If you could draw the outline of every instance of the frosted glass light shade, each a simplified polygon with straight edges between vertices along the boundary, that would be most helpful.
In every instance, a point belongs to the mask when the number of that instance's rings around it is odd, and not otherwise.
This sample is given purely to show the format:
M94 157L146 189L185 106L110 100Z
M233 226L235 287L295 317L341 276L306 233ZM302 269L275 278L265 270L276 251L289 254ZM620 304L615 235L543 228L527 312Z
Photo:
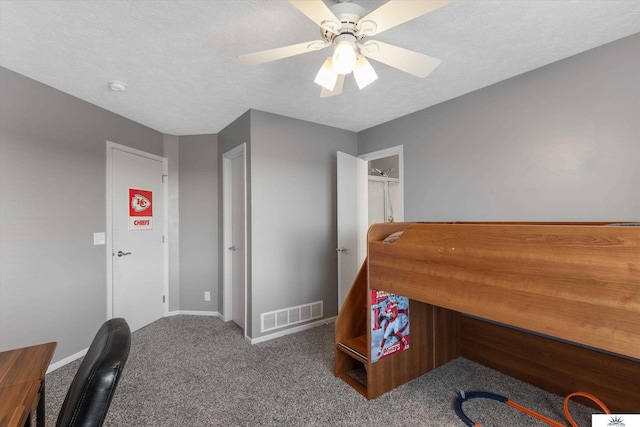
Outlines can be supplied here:
M338 74L333 68L332 63L332 57L327 58L315 77L314 82L328 90L333 91L337 82Z
M353 71L356 82L358 86L361 90L379 78L371 65L364 56L358 56L357 62Z
M356 65L356 54L354 46L352 42L348 40L342 40L337 45L334 52L332 60L333 67L336 72L340 74L347 74L351 72Z

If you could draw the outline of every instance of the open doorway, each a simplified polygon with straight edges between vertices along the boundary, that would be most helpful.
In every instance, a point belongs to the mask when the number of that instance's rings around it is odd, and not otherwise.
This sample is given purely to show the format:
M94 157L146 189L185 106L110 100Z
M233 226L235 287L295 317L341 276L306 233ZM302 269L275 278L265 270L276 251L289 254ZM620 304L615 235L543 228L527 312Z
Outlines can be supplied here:
M368 226L376 223L393 222L399 221L400 198L399 159L399 155L394 155L368 161Z
M388 222L404 222L404 203L403 196L404 192L403 171L403 146L400 145L386 149L361 155L360 158L367 161L367 172L368 192L367 196L368 226L375 223Z

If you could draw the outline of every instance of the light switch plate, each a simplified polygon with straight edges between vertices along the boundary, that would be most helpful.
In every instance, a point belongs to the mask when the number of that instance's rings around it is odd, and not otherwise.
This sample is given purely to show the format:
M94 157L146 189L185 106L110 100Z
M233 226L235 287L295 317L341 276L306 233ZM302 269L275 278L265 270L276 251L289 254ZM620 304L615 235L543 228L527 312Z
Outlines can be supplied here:
M104 245L106 240L105 237L105 232L97 232L93 234L93 239L94 245Z

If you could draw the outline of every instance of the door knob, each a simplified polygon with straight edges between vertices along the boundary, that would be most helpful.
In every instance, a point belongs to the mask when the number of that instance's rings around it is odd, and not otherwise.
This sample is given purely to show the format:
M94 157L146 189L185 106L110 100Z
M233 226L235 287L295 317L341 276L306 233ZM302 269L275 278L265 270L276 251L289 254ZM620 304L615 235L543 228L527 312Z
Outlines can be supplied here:
M349 254L350 253L351 253L349 249L345 248L336 248L336 251L343 253Z
M233 251L237 250L236 249L236 246L235 245L230 247L229 246L228 250Z
M119 257L126 256L131 254L131 252L124 252L120 250L119 252L118 250L117 256Z

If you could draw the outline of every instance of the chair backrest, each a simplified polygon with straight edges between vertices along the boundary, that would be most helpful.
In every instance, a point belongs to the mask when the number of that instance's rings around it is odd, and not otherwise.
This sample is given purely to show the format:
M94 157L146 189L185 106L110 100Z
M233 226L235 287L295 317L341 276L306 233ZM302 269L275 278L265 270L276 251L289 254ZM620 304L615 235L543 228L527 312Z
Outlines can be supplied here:
M56 423L56 427L85 427L102 426L112 399L115 390L130 351L131 335L130 329L125 319L115 318L104 323L98 331L89 348L71 384L62 406Z

